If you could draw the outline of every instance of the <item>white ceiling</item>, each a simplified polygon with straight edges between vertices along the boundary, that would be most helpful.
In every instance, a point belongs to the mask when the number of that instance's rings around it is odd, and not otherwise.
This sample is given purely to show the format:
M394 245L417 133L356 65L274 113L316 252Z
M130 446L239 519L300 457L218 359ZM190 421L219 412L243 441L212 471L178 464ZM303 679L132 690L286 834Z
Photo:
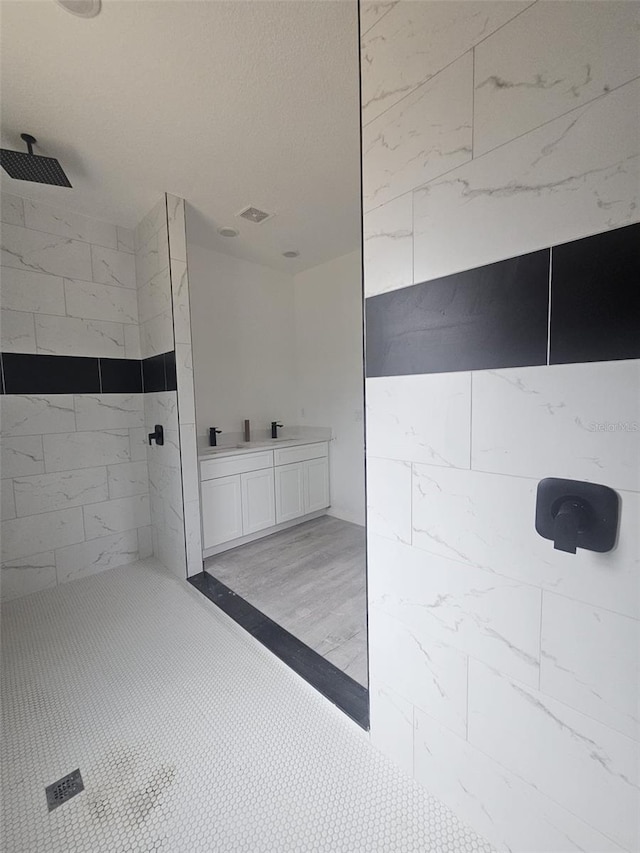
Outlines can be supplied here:
M73 17L51 0L2 0L2 146L25 150L18 134L30 131L41 143L36 152L59 158L73 185L72 190L15 181L2 174L3 189L132 228L165 190L185 198L192 207L189 240L295 273L360 247L360 171L357 0L104 0L101 15L90 20ZM271 220L257 226L234 216L248 204L278 214ZM241 236L232 240L219 237L215 228L224 225L237 227ZM300 259L286 260L280 253L292 249L300 250Z

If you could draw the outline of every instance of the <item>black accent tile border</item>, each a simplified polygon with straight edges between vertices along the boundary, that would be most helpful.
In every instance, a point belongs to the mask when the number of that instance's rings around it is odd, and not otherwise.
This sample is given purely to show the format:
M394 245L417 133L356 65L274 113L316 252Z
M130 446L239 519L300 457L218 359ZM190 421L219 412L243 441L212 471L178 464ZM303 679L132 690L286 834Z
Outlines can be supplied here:
M366 298L366 377L375 377L640 358L640 222L539 251Z
M3 367L5 379L5 389L7 394L39 394L100 393L100 375L98 365L98 359L81 357L25 354L19 353L3 353Z
M552 277L550 363L554 364L638 358L640 354L640 223L616 229L554 247L552 253Z
M354 680L272 620L213 576L204 571L187 579L191 584L322 694L365 730L369 729L369 702L367 689Z
M33 394L138 393L154 391L177 391L175 356L173 351L144 360L132 359L118 359L19 353L0 353L0 394ZM146 382L146 375L149 371L148 363L154 363L153 381Z

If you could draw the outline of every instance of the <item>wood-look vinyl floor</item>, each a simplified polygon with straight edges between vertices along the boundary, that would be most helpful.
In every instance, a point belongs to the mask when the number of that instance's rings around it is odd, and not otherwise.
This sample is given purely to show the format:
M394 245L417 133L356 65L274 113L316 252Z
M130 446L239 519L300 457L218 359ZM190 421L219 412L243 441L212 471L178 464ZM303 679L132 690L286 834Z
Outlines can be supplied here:
M284 628L364 686L367 682L366 591L365 584L365 528L328 516L318 518L205 560L204 569Z

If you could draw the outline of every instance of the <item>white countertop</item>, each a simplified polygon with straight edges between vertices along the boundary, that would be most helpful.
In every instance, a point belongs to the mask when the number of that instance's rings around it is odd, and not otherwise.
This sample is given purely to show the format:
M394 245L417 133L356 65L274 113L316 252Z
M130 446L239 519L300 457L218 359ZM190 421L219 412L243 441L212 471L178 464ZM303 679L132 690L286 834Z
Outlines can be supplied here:
M209 459L240 455L276 449L280 447L289 447L320 443L329 440L326 438L288 438L268 439L248 443L242 442L236 445L229 446L209 447L205 449L201 449L199 453L199 460L202 461Z

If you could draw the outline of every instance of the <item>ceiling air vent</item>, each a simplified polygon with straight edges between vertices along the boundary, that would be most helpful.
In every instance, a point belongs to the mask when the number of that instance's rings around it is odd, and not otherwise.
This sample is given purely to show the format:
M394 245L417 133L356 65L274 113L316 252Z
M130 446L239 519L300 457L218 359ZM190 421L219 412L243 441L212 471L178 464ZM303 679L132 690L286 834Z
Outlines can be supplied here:
M250 206L238 212L237 216L257 224L260 224L273 216L273 214L268 213L252 206Z

